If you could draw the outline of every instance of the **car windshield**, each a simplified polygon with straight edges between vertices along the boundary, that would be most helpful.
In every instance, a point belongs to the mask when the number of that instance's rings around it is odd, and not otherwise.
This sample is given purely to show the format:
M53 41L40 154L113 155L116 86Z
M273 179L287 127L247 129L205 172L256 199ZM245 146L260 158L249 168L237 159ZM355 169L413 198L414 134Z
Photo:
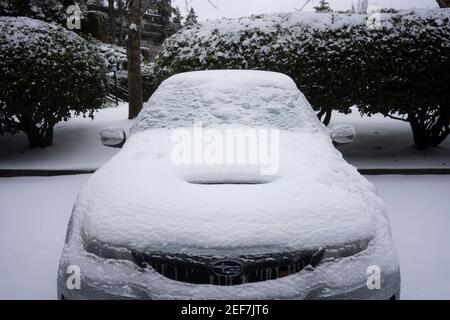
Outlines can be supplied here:
M226 124L232 124L255 127L272 127L289 130L318 130L322 127L306 99L289 77L279 73L259 71L213 71L193 72L176 75L164 81L146 104L132 127L131 133L154 128L167 128L188 127L195 123L201 122L203 126Z

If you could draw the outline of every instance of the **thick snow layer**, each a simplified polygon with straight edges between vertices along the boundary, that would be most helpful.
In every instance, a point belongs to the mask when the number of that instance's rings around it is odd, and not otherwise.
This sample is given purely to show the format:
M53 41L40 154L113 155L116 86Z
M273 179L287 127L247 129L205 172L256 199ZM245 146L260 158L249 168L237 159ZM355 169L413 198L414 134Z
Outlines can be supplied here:
M39 29L51 31L55 32L60 31L61 32L62 28L58 25L49 23L39 20L33 19L26 17L0 17L0 22L8 24L8 31L2 34L8 41L9 45L16 47L23 45L23 38L26 32L22 29L30 30L28 29ZM45 35L39 34L38 36L34 36L30 33L28 33L27 40L27 46L31 47L38 42L43 40L39 37L45 37ZM68 36L77 36L67 31L66 31Z
M346 13L324 13L300 12L265 14L239 18L235 19L225 18L207 21L190 28L184 28L175 35L167 40L160 54L164 56L169 56L172 50L177 50L177 54L189 58L198 58L201 63L211 57L219 62L222 56L228 59L241 59L246 60L245 52L232 50L225 51L216 49L226 46L233 48L237 46L250 47L252 42L271 34L275 36L275 40L259 47L262 56L266 56L268 52L286 47L291 47L294 43L298 48L298 53L302 54L302 47L309 42L303 39L310 33L305 32L305 27L309 30L333 30L341 28L349 28L374 24L376 28L393 29L391 36L398 32L402 32L401 28L392 28L394 23L398 20L407 21L426 21L430 19L434 24L428 24L428 28L433 29L439 28L449 23L450 15L449 10L441 9L413 9L409 10L403 10L397 13L374 13L370 14ZM417 24L415 32L419 33L423 31L421 24ZM246 42L242 43L242 37L247 38L249 33L254 35ZM230 52L234 56L229 56Z
M383 202L376 194L374 187L351 166L334 147L327 131L318 120L307 101L291 80L285 76L261 71L206 71L177 75L164 82L146 105L132 129L133 134L120 152L90 178L76 202L69 236L60 263L63 270L68 264L77 263L89 278L108 292L109 288L123 288L133 298L136 288L151 298L304 298L318 288L325 289L320 295L337 294L365 284L368 265L376 264L391 278L398 270L397 259ZM204 254L208 252L223 255L232 250L237 254L266 253L340 246L359 240L370 240L369 246L356 257L343 258L334 263L326 262L311 273L299 273L279 280L222 288L169 281L151 269L139 273L136 265L126 261L98 266L98 260L85 250L84 245L99 243L119 249L173 253ZM260 176L259 165L176 165L173 160L172 133L184 124L187 131L194 121L203 121L209 129L213 128L226 136L230 128L279 128L279 140L266 141L270 150L277 149L280 154L277 174L259 184L252 183ZM240 183L220 183L224 177ZM217 116L218 110L227 117ZM339 277L343 272L349 276Z
M234 70L215 70L183 73L171 77L162 83L146 104L132 127L130 132L135 132L153 128L172 128L190 126L195 122L202 121L204 126L223 124L237 124L255 127L274 127L285 129L323 130L321 125L317 121L314 113L309 108L309 103L297 89L295 83L288 76L278 73L264 71Z
M229 176L236 173L245 180L247 175L255 177L255 171L237 166L175 166L171 160L171 129L155 129L133 134L121 152L94 174L78 199L76 215L84 215L83 225L84 231L88 236L107 243L130 248L155 249L177 246L197 248L206 247L233 247L282 246L295 249L322 246L333 243L343 243L350 240L365 239L374 235L379 227L386 223L382 201L376 195L373 186L357 173L356 169L347 164L333 146L329 137L322 132L280 132L280 170L274 181L256 185L202 185L187 182L193 177L203 181L216 180L218 176Z
M236 19L230 18L225 18L207 21L200 24L203 35L210 37L210 32L235 32L250 28L257 28L264 32L269 32L277 28L277 26L282 26L287 28L298 25L304 25L312 28L321 30L341 28L345 26L365 25L368 19L377 19L377 23L382 27L388 28L392 27L391 17L395 15L401 16L407 20L416 20L429 18L431 16L439 17L438 23L445 23L442 21L450 16L449 10L425 9L402 10L397 13L385 13L375 12L367 14L351 13L338 13L334 12L326 13L304 12L296 11L288 13L279 13L255 15ZM188 33L190 29L185 29L182 31Z
M73 203L79 191L90 175L81 176L22 178L0 178L0 299L56 299L55 277L60 253ZM402 276L402 299L450 299L450 287L448 283L450 264L450 256L448 248L450 241L450 217L448 210L450 203L448 192L450 185L450 176L368 176L369 180L374 183L381 196L385 200L392 226L392 232L398 251ZM425 274L423 268L423 254L427 252L427 268ZM29 274L32 269L32 276L24 276Z
M347 164L333 146L329 136L304 97L289 78L280 74L258 71L205 71L177 75L166 80L150 99L131 130L135 132L118 155L95 173L79 198L76 214L83 215L83 232L90 238L122 247L161 250L170 247L205 248L282 246L295 249L317 247L373 237L386 223L382 201L376 196L373 186L357 173L356 168ZM172 160L171 128L191 126L194 121L203 121L205 125L222 129L238 126L289 128L280 132L279 159L279 174L271 181L257 185L239 184L205 185L190 183L190 179L215 182L221 177L237 176L245 180L259 172L253 168L223 165L176 166ZM176 203L170 202L176 197Z

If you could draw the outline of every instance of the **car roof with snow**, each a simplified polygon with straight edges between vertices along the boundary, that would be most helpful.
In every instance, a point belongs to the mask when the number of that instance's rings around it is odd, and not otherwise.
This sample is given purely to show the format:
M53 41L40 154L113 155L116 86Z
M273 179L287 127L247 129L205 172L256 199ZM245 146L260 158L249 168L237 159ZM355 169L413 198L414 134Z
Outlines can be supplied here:
M214 70L208 71L187 72L175 75L164 81L145 105L131 129L132 133L148 129L161 128L172 128L190 126L195 122L202 122L203 126L208 126L222 124L237 124L254 127L276 127L280 129L295 130L323 130L323 127L318 120L305 97L297 88L293 80L284 74L266 71L240 70Z

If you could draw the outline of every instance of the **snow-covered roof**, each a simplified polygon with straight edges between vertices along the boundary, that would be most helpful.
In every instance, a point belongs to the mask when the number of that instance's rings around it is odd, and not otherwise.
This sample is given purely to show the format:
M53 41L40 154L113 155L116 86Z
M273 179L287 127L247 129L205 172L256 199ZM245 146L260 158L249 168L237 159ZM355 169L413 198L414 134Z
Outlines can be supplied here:
M223 124L237 124L249 126L266 126L292 130L298 129L309 130L323 130L322 126L318 121L307 100L297 88L292 79L280 73L264 71L236 70L214 70L183 73L171 77L162 83L158 89L144 106L135 123L132 127L131 132L135 132L153 128L172 128L190 126L195 122L201 121L204 126Z

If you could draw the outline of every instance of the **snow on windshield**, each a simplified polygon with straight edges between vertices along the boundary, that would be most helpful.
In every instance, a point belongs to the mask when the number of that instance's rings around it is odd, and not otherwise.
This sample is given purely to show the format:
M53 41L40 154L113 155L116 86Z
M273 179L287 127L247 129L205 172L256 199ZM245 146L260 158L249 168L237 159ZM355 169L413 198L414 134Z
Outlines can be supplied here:
M280 73L262 71L224 70L202 71L178 74L164 81L158 89L144 106L131 130L132 133L154 128L166 128L189 127L195 122L202 122L204 126L224 124L234 124L255 127L273 127L289 130L296 130L300 129L314 131L323 128L303 94L298 90L292 79Z

